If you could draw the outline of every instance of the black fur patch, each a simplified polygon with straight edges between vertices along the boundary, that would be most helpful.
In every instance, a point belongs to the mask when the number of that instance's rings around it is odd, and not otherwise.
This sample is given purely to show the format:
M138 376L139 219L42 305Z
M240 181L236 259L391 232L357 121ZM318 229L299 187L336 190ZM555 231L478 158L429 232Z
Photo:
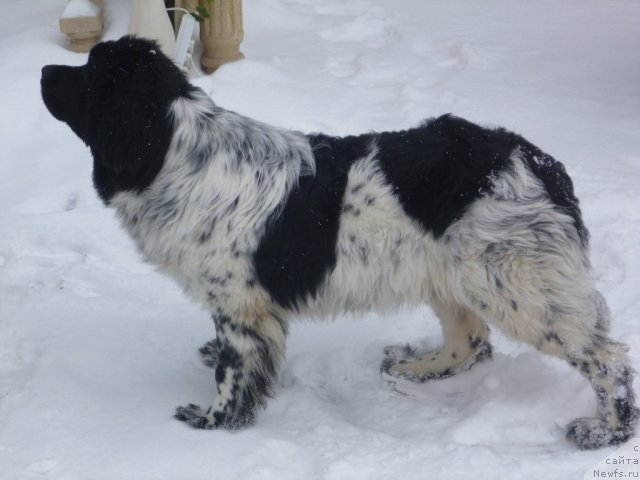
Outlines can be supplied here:
M492 188L492 177L507 166L515 149L519 148L527 164L544 185L551 201L562 211L573 218L575 226L583 245L587 245L588 233L582 221L578 201L573 192L573 185L562 164L543 152L520 136L501 128L488 129L456 117L445 115L413 129L397 132L387 132L376 135L381 167L394 188L406 212L438 239L450 225L462 216L471 203Z
M318 288L336 265L336 244L348 171L353 161L366 155L368 151L366 137L335 138L322 135L313 135L308 138L315 154L316 176L304 176L300 178L298 187L292 191L283 210L278 217L273 219L264 236L254 257L256 272L259 280L276 302L287 307L295 307L300 300L316 294Z
M86 65L77 67L50 65L43 68L41 84L44 102L53 116L64 122L90 147L94 160L93 181L99 196L107 203L118 191L142 191L151 183L161 168L173 135L173 125L169 115L169 105L180 96L188 96L193 89L178 68L163 54L155 42L127 36L117 41L102 42L93 48Z
M399 132L387 132L376 135L381 167L394 188L406 212L437 238L443 235L449 225L459 219L469 205L491 186L491 174L500 170L507 164L513 146L496 141L491 131L452 116L443 116L437 119L426 122L419 127Z

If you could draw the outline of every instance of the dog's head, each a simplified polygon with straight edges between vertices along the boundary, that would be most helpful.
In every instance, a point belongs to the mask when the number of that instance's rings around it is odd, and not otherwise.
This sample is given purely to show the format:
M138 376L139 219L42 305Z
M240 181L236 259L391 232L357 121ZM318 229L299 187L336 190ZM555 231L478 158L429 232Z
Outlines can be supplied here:
M48 65L42 69L41 88L44 103L54 117L66 123L90 148L94 158L94 183L100 196L107 202L118 191L142 190L148 186L162 167L173 131L169 110L171 103L180 96L188 96L192 88L183 74L161 51L156 42L129 36L119 40L100 43L91 50L87 64L79 67Z

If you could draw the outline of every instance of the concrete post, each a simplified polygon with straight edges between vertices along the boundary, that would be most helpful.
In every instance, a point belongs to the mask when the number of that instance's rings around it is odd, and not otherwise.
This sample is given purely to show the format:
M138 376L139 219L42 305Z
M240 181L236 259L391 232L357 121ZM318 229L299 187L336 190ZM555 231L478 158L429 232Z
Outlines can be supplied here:
M156 40L162 50L167 56L172 57L175 46L175 35L163 0L132 0L132 9L127 33L136 35L140 37Z

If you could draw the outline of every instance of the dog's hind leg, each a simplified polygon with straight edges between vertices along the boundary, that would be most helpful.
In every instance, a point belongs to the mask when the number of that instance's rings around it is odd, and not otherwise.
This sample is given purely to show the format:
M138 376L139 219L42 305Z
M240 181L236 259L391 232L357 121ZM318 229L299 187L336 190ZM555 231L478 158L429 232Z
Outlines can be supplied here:
M465 292L469 308L511 337L529 344L542 352L562 359L581 373L590 383L597 396L597 416L579 418L568 424L567 437L584 449L593 449L624 442L631 436L639 417L632 387L633 371L626 353L627 347L608 337L610 314L602 295L594 289L585 252L570 238L563 238L550 227L545 227L544 235L537 234L537 240L526 245L504 245L499 249L493 244L486 248L480 263L467 262L461 290Z
M280 363L284 355L287 324L277 314L265 311L259 314L230 316L219 314L215 316L216 332L215 347L209 342L203 355L210 361L215 355L215 365L216 393L212 405L205 409L193 404L178 408L175 417L196 428L209 429L221 428L232 429L240 428L253 422L259 408L264 407L267 397L270 396Z
M592 332L590 336L581 343L566 349L563 356L569 363L580 371L583 376L589 380L597 396L598 408L596 417L584 417L573 420L567 427L567 438L576 442L578 446L584 449L591 449L623 443L632 436L640 414L635 402L635 397L632 386L633 372L626 354L628 347L596 332ZM574 343L572 338L568 343Z
M535 329L529 328L537 322L532 322L522 328L514 327L520 320L526 322L530 319L516 315L504 332L518 339L525 341L544 353L563 359L576 369L589 381L597 396L597 417L583 417L572 421L567 428L567 438L573 440L581 449L593 449L624 442L632 435L640 413L635 404L635 397L632 387L633 371L626 353L628 347L609 338L605 327L609 323L608 312L599 294L594 293L579 299L583 306L578 311L571 307L549 304L543 328ZM580 305L573 299L567 298L568 304ZM498 327L503 322L497 321Z
M492 348L489 342L489 329L486 323L469 309L456 304L450 304L439 301L433 303L432 307L439 318L442 326L444 341L443 345L438 351L418 355L414 349L408 346L392 346L385 348L385 357L381 366L381 372L392 377L401 378L419 382L449 377L463 371L467 370L480 361L491 358Z

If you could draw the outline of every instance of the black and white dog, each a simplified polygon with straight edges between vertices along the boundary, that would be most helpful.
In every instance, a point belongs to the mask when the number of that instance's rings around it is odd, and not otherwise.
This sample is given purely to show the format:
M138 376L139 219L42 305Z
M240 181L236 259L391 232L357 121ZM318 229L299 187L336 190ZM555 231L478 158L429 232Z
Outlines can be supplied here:
M590 381L598 399L597 416L573 420L567 436L586 449L621 443L631 436L638 417L626 347L608 337L610 313L591 276L587 234L571 182L562 165L521 137L503 129L487 129L450 115L431 120L413 129L340 138L277 129L216 106L206 94L193 86L153 42L131 37L94 46L84 67L45 66L41 81L43 100L54 117L65 122L89 146L94 160L93 180L99 196L116 212L146 258L177 281L189 297L207 307L215 321L216 339L201 349L205 362L215 367L216 393L208 409L192 405L178 408L176 417L197 428L238 428L251 423L271 392L283 357L289 319L300 316L334 316L345 311L388 310L404 305L430 304L441 321L445 344L440 350L422 355L408 347L387 347L381 369L388 378L403 378L420 382L454 375L491 356L488 323L545 353L565 360Z

